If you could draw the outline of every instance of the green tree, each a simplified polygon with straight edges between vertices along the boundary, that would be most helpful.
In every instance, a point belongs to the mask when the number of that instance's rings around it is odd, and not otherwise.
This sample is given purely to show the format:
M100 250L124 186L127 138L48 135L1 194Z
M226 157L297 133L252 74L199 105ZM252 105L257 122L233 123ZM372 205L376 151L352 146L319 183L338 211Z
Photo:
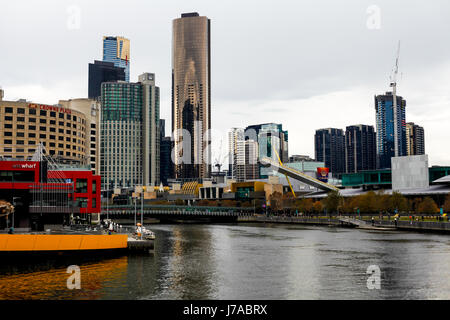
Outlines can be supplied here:
M401 193L397 192L393 192L392 196L391 197L391 202L392 208L393 210L397 209L399 212L403 212L408 211L408 204L407 200Z
M434 214L439 212L439 208L437 206L435 202L432 198L428 197L427 197L423 199L423 200L418 206L418 213L421 213Z
M324 206L329 214L336 213L338 209L341 206L342 202L342 197L339 192L340 191L331 191L323 201L324 201Z
M322 201L315 201L313 205L313 208L314 212L319 213L321 213L323 210L323 206L321 202Z

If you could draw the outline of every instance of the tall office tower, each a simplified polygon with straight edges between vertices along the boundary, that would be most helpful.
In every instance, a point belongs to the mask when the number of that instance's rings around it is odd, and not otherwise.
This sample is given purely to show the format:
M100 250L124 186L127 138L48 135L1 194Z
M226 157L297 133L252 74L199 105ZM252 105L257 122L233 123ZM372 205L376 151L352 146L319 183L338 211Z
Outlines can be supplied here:
M211 155L210 142L211 136L210 132L211 126L211 94L210 31L210 21L206 16L201 16L197 13L182 14L180 18L173 20L172 55L172 131L174 135L175 163L175 175L177 179L194 179L211 177Z
M90 62L88 73L89 71L88 88L88 95L89 99L98 99L101 95L101 84L104 82L110 82L119 80L124 81L125 79L125 69L121 67L115 67L113 62L96 61L92 65Z
M376 170L376 134L373 126L360 124L346 127L345 140L345 157L346 173L354 173L365 170Z
M245 173L244 169L245 161L245 144L244 129L240 128L232 128L228 133L228 145L229 153L228 151L229 167L229 172L234 179L241 181L245 179Z
M413 123L406 123L406 142L407 154L408 156L413 155L425 155L425 145L424 132L424 128L420 126Z
M163 185L168 185L168 179L173 178L173 165L171 157L172 145L171 137L165 137L165 119L160 119L160 179Z
M320 162L324 162L326 167L328 167L332 173L338 176L343 173L345 173L345 143L344 134L342 129L328 128L316 130L315 137L315 159Z
M105 36L103 39L103 62L110 62L114 63L114 66L124 68L125 74L125 81L129 82L130 64L130 42L127 38L120 37Z
M116 82L107 82L102 84L101 146L101 157L100 170L102 177L102 190L108 190L117 187L133 187L137 185L159 185L160 181L159 172L159 138L160 134L159 127L159 88L155 86L154 74L145 73L139 76L139 82L133 83L120 81Z
M252 140L246 140L245 143L245 180L250 180L259 179L259 174L258 161L257 163L258 157L258 144L256 141Z
M400 96L396 96L397 108L397 113L395 116L393 107L394 101L394 97L392 92L386 92L386 94L375 96L376 125L377 149L377 168L382 169L387 168L391 168L391 158L396 156L404 156L407 154L406 145L406 124L405 117L406 101ZM395 142L395 136L397 136L397 142ZM394 124L394 119L396 119L396 124ZM397 128L397 132L395 132L395 128Z

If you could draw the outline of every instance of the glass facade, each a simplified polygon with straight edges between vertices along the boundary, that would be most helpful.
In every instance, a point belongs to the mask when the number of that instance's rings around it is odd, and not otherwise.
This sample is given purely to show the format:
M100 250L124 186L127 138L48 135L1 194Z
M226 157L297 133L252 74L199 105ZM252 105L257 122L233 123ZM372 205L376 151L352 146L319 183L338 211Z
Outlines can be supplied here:
M375 96L376 125L377 161L377 168L391 168L391 158L395 156L395 142L393 96L391 92L388 92L384 95ZM405 117L406 101L401 96L397 96L397 126L398 148L398 156L407 156L406 141L406 124Z
M159 185L159 88L154 86L154 82L148 83L143 80L137 83L119 82L108 82L102 84L101 142L100 149L100 164L102 180L102 190L109 190L120 187L129 188L139 185Z
M345 155L346 173L358 172L364 170L376 170L376 134L373 126L363 125L355 125L346 127L345 142Z
M130 42L128 39L121 37L103 37L103 61L108 62L114 63L114 66L124 68L125 74L125 81L129 81L130 63Z
M334 176L338 176L343 173L345 173L345 144L344 133L342 129L329 128L323 129L316 130L315 137L315 158L317 161L324 162L326 167L330 169Z
M175 176L182 179L205 178L210 176L211 170L210 130L211 126L210 53L210 21L207 17L201 16L196 13L188 13L177 19L173 20L172 55L172 132L184 130L190 133L190 137L175 135L174 147L177 151L175 159Z

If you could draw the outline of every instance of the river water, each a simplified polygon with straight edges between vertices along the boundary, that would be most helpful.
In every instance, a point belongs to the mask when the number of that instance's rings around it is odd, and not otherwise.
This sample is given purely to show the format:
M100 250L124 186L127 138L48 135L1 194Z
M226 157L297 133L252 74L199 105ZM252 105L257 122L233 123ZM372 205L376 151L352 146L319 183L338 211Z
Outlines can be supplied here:
M181 224L177 225L151 225L157 237L154 253L149 255L124 256L80 264L80 289L67 289L67 266L47 266L26 270L3 270L0 274L0 299L230 299L273 300L296 299L450 299L450 237L446 235L426 234L389 231L384 232L328 227L250 224L209 225L205 224ZM374 280L375 274L367 274L367 269L380 269L379 290Z

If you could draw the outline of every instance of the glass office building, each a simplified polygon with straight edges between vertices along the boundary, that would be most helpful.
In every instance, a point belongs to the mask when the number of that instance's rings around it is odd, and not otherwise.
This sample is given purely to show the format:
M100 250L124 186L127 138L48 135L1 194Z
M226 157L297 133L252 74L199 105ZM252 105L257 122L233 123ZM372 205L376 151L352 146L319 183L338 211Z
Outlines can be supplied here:
M94 60L94 64L89 63L88 95L89 99L98 99L101 95L101 84L104 82L121 81L125 81L125 69L120 67L116 67L113 62L95 61Z
M395 130L394 119L393 96L392 92L386 92L386 94L375 96L376 126L377 160L377 168L382 169L391 168L391 158L396 155L395 144ZM398 150L397 151L398 156L407 156L406 139L406 124L405 117L406 101L401 96L397 96L397 139Z
M359 172L365 170L376 170L376 134L373 126L367 125L354 125L346 127L345 140L345 155L346 173Z
M139 76L139 82L135 83L123 82L107 82L102 84L101 144L101 156L100 163L103 191L121 187L133 187L137 185L160 185L160 141L159 118L160 109L159 104L159 88L155 86L154 74L145 73Z
M210 144L211 136L210 132L211 126L211 88L210 81L211 77L210 48L210 21L206 16L201 16L197 13L184 13L180 18L173 20L172 51L172 130L175 134L174 138L175 160L175 175L177 179L198 179L211 177L211 151ZM189 133L190 137L185 134Z
M345 173L345 144L344 133L342 129L331 128L322 129L316 130L315 137L315 158L317 161L324 162L326 167L330 169L334 176L339 177L341 173Z
M125 81L129 81L130 65L130 41L127 39L122 37L118 37L105 36L103 39L103 61L108 62L114 63L114 66L124 68L125 74Z

